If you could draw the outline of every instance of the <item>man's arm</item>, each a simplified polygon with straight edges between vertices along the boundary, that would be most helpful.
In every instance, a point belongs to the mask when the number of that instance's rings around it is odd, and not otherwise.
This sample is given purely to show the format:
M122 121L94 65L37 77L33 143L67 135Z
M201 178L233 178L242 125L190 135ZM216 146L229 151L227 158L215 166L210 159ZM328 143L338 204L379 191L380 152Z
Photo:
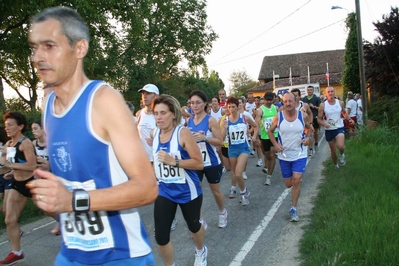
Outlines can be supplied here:
M319 108L318 111L318 116L317 120L319 125L325 127L325 128L329 128L331 126L328 124L324 123L323 119L324 113L324 109L325 105L326 104L322 103Z
M156 198L158 194L158 190L155 177L154 172L147 156L142 156L145 152L140 139L131 114L126 106L124 99L119 92L107 86L103 86L94 95L92 111L92 125L94 130L99 137L110 143L118 161L129 178L126 182L109 188L100 189L89 191L90 197L90 210L95 211L104 210L108 211L113 210L121 210L146 205L152 203ZM49 172L36 170L35 174L42 178L31 182L28 185L34 195L34 199L39 208L52 213L72 212L72 194L61 182L56 176Z

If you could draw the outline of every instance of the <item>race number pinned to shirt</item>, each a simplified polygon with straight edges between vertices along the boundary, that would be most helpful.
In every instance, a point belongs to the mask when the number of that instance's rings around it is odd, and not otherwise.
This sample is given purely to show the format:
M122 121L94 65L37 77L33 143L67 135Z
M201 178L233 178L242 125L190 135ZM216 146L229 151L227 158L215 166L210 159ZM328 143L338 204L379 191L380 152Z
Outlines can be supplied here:
M242 123L235 125L229 125L229 136L231 144L234 145L241 144L246 142L246 136L247 128L246 124Z
M7 147L7 151L6 160L10 163L15 163L16 147Z
M109 222L107 211L91 211L87 212L82 212L60 213L60 225L62 228L62 234L65 245L70 249L76 249L84 251L96 251L111 248L115 246L113 236ZM70 190L81 188L85 189L87 191L96 189L94 180L83 182L73 182L61 178L65 186Z
M156 176L157 177L159 182L170 183L184 184L186 182L185 173L184 169L166 164L163 163L159 161L158 157L158 153L156 153L154 157L154 165ZM179 160L181 159L180 151L170 153L170 154L174 159L176 155Z
M204 164L204 168L205 167L211 166L211 162L207 147L206 143L204 142L201 142L197 143L197 144L200 150L203 157Z

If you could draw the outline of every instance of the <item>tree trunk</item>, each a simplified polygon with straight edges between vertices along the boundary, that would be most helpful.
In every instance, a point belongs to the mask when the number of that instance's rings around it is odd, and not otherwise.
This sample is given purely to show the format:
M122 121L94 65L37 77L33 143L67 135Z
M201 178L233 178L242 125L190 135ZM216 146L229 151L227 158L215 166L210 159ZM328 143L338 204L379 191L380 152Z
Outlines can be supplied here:
M6 113L6 108L4 94L4 90L3 81L1 77L0 80L0 110L3 114Z

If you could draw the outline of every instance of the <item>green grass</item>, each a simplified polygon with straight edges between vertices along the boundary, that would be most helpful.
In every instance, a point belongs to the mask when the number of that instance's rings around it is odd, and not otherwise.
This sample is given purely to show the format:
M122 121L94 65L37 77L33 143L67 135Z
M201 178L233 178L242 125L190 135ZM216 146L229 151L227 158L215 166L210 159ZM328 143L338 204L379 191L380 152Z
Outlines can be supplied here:
M399 165L398 161L399 153L399 133L383 126L372 130L367 130L356 138L346 142L346 153L347 164L339 169L335 169L330 159L325 164L325 181L320 187L319 193L315 201L315 206L311 216L311 222L305 229L305 233L300 244L300 250L303 261L302 265L388 265L399 265Z
M36 207L32 200L28 200L28 201L24 209L21 214L20 218L19 219L19 224L21 225L29 223L40 219L44 217L43 211ZM1 211L0 214L0 231L6 228L4 221L4 215ZM0 205L4 203L1 199L0 204Z

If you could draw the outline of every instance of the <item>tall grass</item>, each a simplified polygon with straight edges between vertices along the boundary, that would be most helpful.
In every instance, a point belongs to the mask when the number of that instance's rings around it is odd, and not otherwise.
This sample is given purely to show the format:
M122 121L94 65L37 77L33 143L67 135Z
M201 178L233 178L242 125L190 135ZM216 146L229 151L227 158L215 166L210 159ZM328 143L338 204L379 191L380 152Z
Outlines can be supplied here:
M338 169L334 168L331 160L325 162L325 181L320 187L319 194L315 201L315 206L311 216L311 222L306 228L304 236L301 241L300 251L303 261L302 265L399 265L399 165L398 161L399 153L399 135L397 131L383 126L370 130L366 130L354 139L346 142L346 165Z

